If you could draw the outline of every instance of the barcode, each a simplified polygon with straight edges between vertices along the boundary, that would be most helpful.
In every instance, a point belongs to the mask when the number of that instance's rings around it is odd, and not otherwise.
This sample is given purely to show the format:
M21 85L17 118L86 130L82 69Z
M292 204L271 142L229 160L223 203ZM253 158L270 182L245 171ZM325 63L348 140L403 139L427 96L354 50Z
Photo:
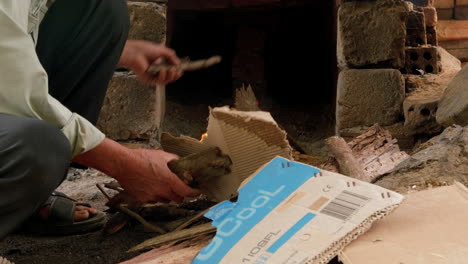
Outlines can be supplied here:
M370 198L351 192L345 190L340 193L337 197L321 210L321 213L325 214L329 216L337 218L344 221L348 219L351 215L366 204L370 199Z

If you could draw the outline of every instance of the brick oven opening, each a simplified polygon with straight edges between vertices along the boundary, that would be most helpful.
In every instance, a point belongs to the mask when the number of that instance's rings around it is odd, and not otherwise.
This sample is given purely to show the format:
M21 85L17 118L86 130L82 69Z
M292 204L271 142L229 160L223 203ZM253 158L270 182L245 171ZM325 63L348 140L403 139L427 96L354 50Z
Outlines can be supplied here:
M196 1L170 0L168 8L168 35L167 44L176 50L179 56L194 59L208 58L213 55L220 55L224 58L220 65L200 71L186 73L184 77L167 88L167 96L166 129L176 134L183 134L197 137L205 131L208 106L233 105L233 92L243 84L251 84L259 102L261 109L271 112L273 116L302 147L311 151L315 148L310 144L333 134L337 68L336 57L336 10L335 1L260 0L254 1L241 0L223 1ZM183 124L186 119L191 120L190 124Z

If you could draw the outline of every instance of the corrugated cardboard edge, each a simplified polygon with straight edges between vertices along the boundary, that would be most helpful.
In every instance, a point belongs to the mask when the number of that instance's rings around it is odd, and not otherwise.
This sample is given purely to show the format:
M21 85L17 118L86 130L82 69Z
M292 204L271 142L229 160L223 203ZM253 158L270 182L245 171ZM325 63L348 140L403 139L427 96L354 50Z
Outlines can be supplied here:
M402 203L400 203L385 208L376 212L369 217L355 228L354 230L350 232L340 240L334 242L331 246L321 253L314 259L310 261L306 262L306 264L326 264L332 259L339 254L342 249L347 245L369 230L372 225L372 223L383 218L384 217L389 214L398 207Z
M288 159L292 159L292 149L287 140L287 133L279 127L269 112L257 111L246 112L234 110L226 106L224 107L210 108L210 113L208 125L208 135L202 142L219 147L224 153L230 156L233 162L232 173L221 178L213 185L212 192L218 200L223 200L228 199L235 195L240 184L260 167L275 157L280 156Z

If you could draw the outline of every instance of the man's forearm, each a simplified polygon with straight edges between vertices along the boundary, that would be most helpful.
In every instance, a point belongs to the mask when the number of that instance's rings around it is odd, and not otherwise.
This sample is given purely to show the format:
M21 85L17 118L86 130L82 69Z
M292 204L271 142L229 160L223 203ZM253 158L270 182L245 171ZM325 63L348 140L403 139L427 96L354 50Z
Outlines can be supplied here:
M73 161L86 166L94 168L112 177L118 177L123 170L123 166L131 161L133 155L129 149L112 140L106 138L105 140L96 147L91 150L81 154L73 158Z

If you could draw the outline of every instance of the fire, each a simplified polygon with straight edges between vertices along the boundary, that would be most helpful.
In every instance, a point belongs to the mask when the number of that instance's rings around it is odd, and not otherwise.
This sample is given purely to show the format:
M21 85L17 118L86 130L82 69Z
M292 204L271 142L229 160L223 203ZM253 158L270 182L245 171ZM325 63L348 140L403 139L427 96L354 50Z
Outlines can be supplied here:
M205 133L201 135L201 137L200 142L204 142L203 141L208 135L208 133Z

